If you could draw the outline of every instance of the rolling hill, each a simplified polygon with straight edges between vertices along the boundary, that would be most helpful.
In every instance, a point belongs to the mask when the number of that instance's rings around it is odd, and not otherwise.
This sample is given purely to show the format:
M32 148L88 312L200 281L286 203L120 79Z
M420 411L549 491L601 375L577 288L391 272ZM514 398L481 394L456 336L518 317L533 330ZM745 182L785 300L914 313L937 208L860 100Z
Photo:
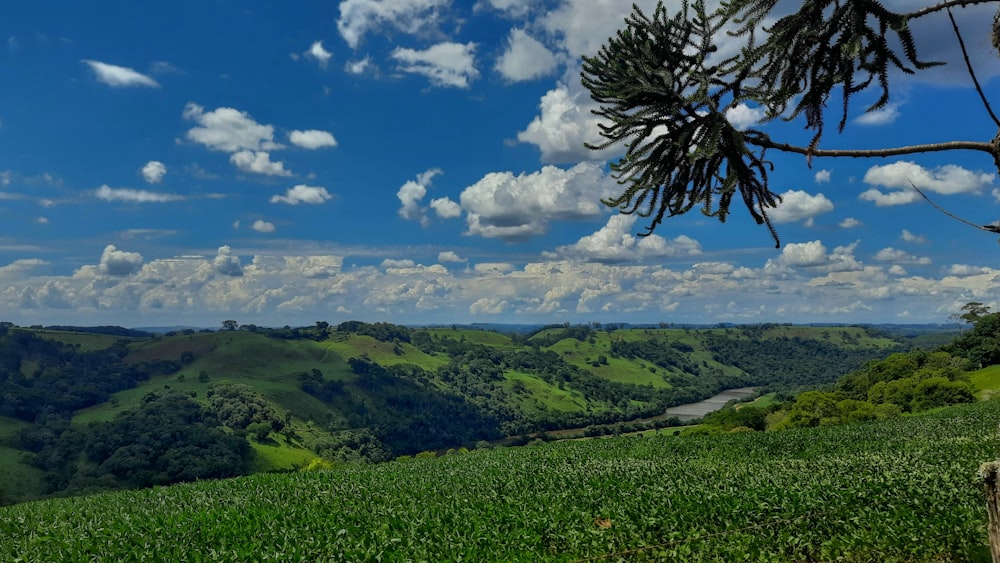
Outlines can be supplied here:
M47 495L169 483L190 478L298 469L320 458L333 462L384 461L429 451L476 447L542 432L603 427L642 418L650 429L679 423L663 416L665 408L704 399L724 389L754 386L781 393L829 384L871 358L881 358L904 347L900 342L864 327L816 327L773 325L703 329L558 326L508 334L466 327L409 328L391 324L350 322L335 326L319 323L315 327L210 331L180 330L160 335L5 326L0 341L0 470L11 477L0 500L14 502Z

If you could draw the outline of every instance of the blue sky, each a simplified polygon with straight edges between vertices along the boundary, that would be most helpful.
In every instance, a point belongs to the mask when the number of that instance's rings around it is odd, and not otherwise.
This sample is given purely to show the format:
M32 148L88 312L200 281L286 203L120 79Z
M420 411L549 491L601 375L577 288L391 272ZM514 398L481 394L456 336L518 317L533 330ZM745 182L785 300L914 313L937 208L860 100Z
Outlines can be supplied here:
M1000 309L998 237L966 226L934 210L907 186L912 181L945 209L980 224L997 222L1000 193L993 161L983 153L949 152L873 160L814 159L772 152L771 188L785 199L772 214L784 245L781 249L736 206L725 225L698 213L666 220L651 238L638 238L646 223L599 204L616 186L606 167L617 151L589 152L582 143L599 139L593 104L579 82L579 56L594 53L630 11L632 0L355 0L292 3L206 0L165 2L23 2L5 6L0 35L0 319L19 323L144 326L218 326L223 319L276 327L357 319L403 323L697 322L945 322L966 302L976 300ZM950 140L989 141L997 132L972 89L946 16L913 24L922 56L950 62L942 69L894 81L890 107L872 115L855 106L845 133L827 132L822 148L871 148ZM956 11L985 92L1000 104L996 58L988 42L989 7ZM800 121L763 126L775 138L801 144L809 141ZM745 127L759 114L745 107L730 118Z

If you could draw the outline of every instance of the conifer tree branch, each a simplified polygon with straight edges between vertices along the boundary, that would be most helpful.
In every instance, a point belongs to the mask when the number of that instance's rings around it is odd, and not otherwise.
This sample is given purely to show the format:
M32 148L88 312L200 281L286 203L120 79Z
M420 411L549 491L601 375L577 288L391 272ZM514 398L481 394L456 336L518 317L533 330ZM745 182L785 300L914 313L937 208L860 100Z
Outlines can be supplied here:
M1000 120L993 111L989 102L984 93L978 80L971 62L962 36L959 28L950 8L947 11L955 34L958 40L968 72L974 84L976 90L986 110L995 124L1000 128Z
M953 7L963 7L981 4L995 3L999 0L949 0L944 2L923 8L914 12L903 14L907 19L915 19L944 10L948 10Z
M887 157L930 152L937 152L953 150L974 150L984 152L997 157L1000 153L995 145L989 142L963 141L955 141L875 149L820 149L775 142L766 137L747 137L747 143L764 148L805 155L811 157L841 157L870 158Z

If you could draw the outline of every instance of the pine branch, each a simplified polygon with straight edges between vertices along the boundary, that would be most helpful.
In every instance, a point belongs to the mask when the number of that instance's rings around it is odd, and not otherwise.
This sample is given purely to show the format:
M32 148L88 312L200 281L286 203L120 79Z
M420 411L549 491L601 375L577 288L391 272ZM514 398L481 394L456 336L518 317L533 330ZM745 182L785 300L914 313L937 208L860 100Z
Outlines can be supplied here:
M763 148L804 155L810 157L842 157L865 158L878 158L930 152L938 152L954 150L974 150L987 153L996 158L1000 153L997 147L992 142L955 141L877 149L817 149L776 142L763 135L748 136L747 143Z

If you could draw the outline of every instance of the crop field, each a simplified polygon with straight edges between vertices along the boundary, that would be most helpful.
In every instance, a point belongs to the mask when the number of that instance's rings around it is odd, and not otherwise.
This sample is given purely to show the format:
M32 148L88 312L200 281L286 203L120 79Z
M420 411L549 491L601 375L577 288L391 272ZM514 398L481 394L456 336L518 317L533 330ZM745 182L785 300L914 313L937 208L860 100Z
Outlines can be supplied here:
M347 465L329 471L272 474L119 493L42 501L0 508L0 560L49 561L397 561L642 561L988 561L985 506L974 476L980 464L999 455L1000 401L983 403L885 422L804 430L697 437L654 436L566 442L372 465Z

